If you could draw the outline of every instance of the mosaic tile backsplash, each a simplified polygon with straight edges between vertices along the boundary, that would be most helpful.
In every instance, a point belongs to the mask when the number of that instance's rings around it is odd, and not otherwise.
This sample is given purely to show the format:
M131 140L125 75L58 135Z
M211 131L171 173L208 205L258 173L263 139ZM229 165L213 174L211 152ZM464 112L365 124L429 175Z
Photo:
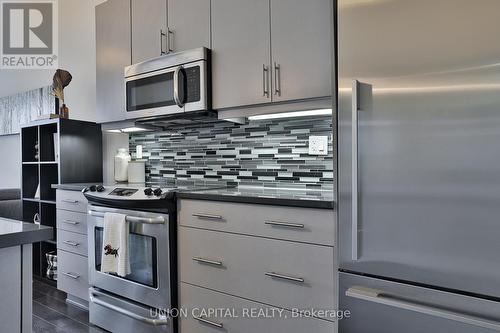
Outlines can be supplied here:
M223 121L198 125L192 125L165 132L137 133L130 135L129 146L133 159L136 157L136 145L143 145L143 158L146 162L146 179L151 182L162 182L166 179L219 180L240 185L254 185L276 187L282 186L302 188L332 188L334 175L333 167L332 122L331 117L311 117L307 118L279 119L275 120L249 121L242 125ZM308 139L310 135L323 135L329 137L328 156L309 156L308 151Z

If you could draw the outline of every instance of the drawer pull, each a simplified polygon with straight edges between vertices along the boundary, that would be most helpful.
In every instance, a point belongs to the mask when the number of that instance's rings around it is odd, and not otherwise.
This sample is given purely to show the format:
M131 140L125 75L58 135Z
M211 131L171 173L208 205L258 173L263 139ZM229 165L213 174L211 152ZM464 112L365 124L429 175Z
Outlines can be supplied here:
M197 257L193 257L193 260L199 263L201 263L213 265L217 266L221 266L224 264L220 261L213 260Z
M218 220L222 220L223 218L223 217L219 215L215 215L202 213L193 213L195 214L191 214L195 217L207 219Z
M223 328L223 324L221 323L209 320L204 317L200 316L201 317L193 317L200 322L213 326L219 328Z
M264 224L268 225L280 227L290 228L299 229L304 229L304 224L294 223L283 222L279 221L268 220L264 222L266 223Z
M69 220L64 220L61 222L68 224L74 225L78 225L80 222L73 221Z
M292 276L285 275L274 272L266 272L265 275L269 277L281 279L291 281L300 283L304 283L305 282L303 278L296 277Z
M63 274L71 278L76 280L77 279L81 276L80 275L74 273L67 272L63 273Z
M79 202L80 201L76 200L63 199L62 202L72 204L78 204Z
M64 243L71 246L76 247L80 245L79 243L67 240L64 240L63 243Z

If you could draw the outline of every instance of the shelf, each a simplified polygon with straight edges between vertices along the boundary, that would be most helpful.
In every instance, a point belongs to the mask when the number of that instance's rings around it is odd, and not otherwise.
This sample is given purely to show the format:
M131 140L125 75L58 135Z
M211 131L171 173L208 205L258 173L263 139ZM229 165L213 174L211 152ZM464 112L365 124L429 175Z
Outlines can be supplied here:
M51 240L43 240L45 241L42 241L50 244L57 245L57 241Z
M40 275L34 273L34 278L37 280L41 281L54 287L57 287L57 280L55 280L49 279L44 276L40 276Z
M39 162L22 162L23 165L37 165L58 164L58 161L43 161Z
M28 164L22 166L22 189L23 197L30 198L34 198L36 193L37 188L39 185L39 167L35 164Z
M54 204L55 206L56 202L55 200L44 200L32 198L22 198L22 200L32 202L39 203Z
M22 148L22 162L38 162L37 156L39 151L36 147L38 144L39 136L38 127L29 127L25 128L22 128L21 132Z
M58 126L56 122L51 124L41 125L39 130L40 142L40 162L53 161L58 158Z

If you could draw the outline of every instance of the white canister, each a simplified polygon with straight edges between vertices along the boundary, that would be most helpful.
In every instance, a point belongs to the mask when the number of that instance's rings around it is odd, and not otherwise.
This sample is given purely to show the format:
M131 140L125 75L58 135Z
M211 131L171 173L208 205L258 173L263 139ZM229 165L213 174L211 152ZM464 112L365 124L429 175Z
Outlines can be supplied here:
M131 156L126 148L120 148L114 158L114 173L115 181L122 182L126 182L128 179L128 165L131 160Z
M131 183L145 183L145 162L143 161L133 161L129 163L128 168L128 182Z

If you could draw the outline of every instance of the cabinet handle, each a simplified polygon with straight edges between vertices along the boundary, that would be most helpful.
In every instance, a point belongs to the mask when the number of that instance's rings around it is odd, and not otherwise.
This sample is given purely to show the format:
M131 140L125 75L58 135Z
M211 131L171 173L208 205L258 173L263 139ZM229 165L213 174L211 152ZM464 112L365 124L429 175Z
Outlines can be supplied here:
M67 240L64 240L63 243L64 243L71 246L76 247L80 245L79 243Z
M303 278L286 275L274 272L266 272L265 275L272 278L276 278L280 279L285 280L296 282L303 283L305 282Z
M201 213L193 213L195 214L191 214L195 217L206 219L218 220L222 220L223 218L222 216L218 215L207 214Z
M222 261L220 261L208 259L203 258L199 257L193 257L192 259L197 262L200 263L208 264L217 266L221 266L223 265Z
M168 28L167 29L167 45L168 53L172 52L174 51L173 46L173 42L174 32Z
M268 89L269 81L269 67L264 64L263 67L263 97L265 97L269 98L269 87Z
M77 200L63 199L62 202L72 204L77 204L80 202Z
M160 55L165 55L166 53L163 48L163 39L166 35L164 31L162 30L164 29L160 29ZM168 41L168 36L167 38L167 43Z
M200 322L213 326L219 328L223 328L223 324L221 323L209 320L202 316L198 317L195 316L194 318Z
M275 73L275 90L274 94L278 96L281 96L281 71L280 64L277 64L275 61L274 65Z
M76 280L77 279L81 276L79 275L74 273L64 272L66 273L62 273L65 275Z
M304 224L292 223L277 221L269 220L264 222L266 223L264 224L268 225L280 227L292 228L299 229L304 229Z
M79 223L79 222L68 220L64 220L61 222L68 224L74 225L78 225Z

